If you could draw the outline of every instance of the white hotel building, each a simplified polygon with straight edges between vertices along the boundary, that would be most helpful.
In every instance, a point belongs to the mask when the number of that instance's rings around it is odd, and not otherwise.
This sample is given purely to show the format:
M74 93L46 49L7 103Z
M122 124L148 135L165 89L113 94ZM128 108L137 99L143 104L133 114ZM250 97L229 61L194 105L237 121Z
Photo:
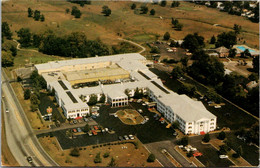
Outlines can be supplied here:
M178 121L180 124L180 130L186 134L198 134L210 132L216 129L216 125L217 117L208 111L202 103L202 102L194 100L185 95L179 95L171 91L164 87L160 79L155 74L150 71L146 65L148 62L145 57L136 53L124 54L80 59L76 59L61 61L56 61L35 65L37 70L46 80L48 89L54 89L56 99L60 107L64 110L65 116L73 118L85 116L90 113L89 107L86 102L88 102L90 95L95 94L99 99L103 93L106 97L106 102L110 104L113 107L128 105L128 97L125 93L126 89L131 98L133 96L136 88L142 89L153 101L157 103L157 110L170 122ZM121 72L125 71L122 76L121 82L118 83L102 85L100 81L98 86L80 88L76 89L72 88L71 83L75 84L75 80L72 82L66 78L67 74L71 72L82 74L83 72L87 75L92 72L97 73L95 70L99 68L109 71L110 66L113 67L117 66ZM100 80L106 78L103 76L96 75L96 79ZM126 75L131 80L125 80ZM83 101L79 97L84 97ZM117 71L114 69L113 73Z

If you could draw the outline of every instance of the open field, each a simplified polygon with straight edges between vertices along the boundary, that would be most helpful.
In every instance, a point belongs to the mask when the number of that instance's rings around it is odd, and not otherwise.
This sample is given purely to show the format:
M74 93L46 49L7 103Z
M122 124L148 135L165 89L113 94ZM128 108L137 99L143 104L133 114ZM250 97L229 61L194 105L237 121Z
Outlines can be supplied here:
M138 141L139 145L139 149L135 149L135 146L131 143L124 143L126 144L104 146L96 148L92 148L92 146L88 146L79 148L83 150L79 150L80 156L78 157L74 157L70 156L70 149L62 151L59 146L56 138L45 137L43 138L38 138L43 147L50 155L54 160L58 162L60 166L103 166L101 167L107 166L110 161L112 157L116 160L116 166L121 167L129 166L133 167L139 167L143 166L148 167L160 167L161 165L156 161L153 163L148 163L146 160L149 154L147 150L143 147L140 141ZM101 152L102 163L95 164L94 159L97 153ZM105 158L103 156L105 152L109 152L109 157ZM123 146L128 148L122 148Z
M230 15L224 12L220 12L216 9L208 8L204 6L200 6L187 2L181 2L181 6L174 8L170 8L170 1L165 8L158 5L146 4L148 6L149 10L153 8L156 12L155 17L148 14L138 14L140 13L138 9L143 3L137 3L137 9L133 10L130 9L132 2L115 2L93 1L91 5L85 5L84 7L64 1L41 1L32 0L28 1L17 1L19 2L10 1L3 3L2 20L9 23L13 32L23 27L29 27L34 32L43 32L48 29L51 29L59 35L67 34L73 31L85 32L89 39L94 39L99 38L107 44L115 44L119 42L118 37L118 33L122 34L122 38L127 38L139 42L143 42L153 40L157 34L162 37L166 31L170 32L171 36L176 39L181 39L189 33L197 32L206 38L204 39L208 41L212 35L216 35L224 31L231 31L235 23L241 25L244 32L239 35L241 37L245 40L247 45L254 47L259 46L258 37L259 35L257 23L253 23L245 18L240 16ZM39 22L27 17L27 10L29 6L34 10L40 10L45 16L45 22ZM72 15L64 13L66 8L71 9L72 6L78 6L82 13L81 19L74 19ZM176 31L171 28L171 17L178 18L180 23L184 24L183 31ZM105 17L101 14L102 6L107 4L112 11L112 13L109 17ZM212 26L215 24L219 24L221 26ZM161 15L163 19L159 19Z
M2 118L1 116L2 120L1 118L2 123L1 134L1 165L4 166L13 166L11 167L15 166L18 167L19 165L19 164L14 157L9 148L7 143L5 131L5 127L3 113L4 111L2 106L1 105Z

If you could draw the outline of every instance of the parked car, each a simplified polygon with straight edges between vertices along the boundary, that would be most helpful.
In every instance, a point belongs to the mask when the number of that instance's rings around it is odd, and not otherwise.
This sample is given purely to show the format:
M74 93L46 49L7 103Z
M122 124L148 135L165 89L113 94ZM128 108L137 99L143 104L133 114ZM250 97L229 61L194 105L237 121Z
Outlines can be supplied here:
M119 136L119 140L121 141L124 140L122 136Z
M138 112L141 113L143 112L142 109L138 109Z
M6 108L6 112L9 112L8 108L7 110Z
M77 128L78 133L79 132L82 132L81 128Z
M134 136L133 135L129 135L129 137L132 141L134 138Z
M89 120L86 118L84 118L84 121L87 122Z
M73 124L77 124L77 121L75 120L73 120Z
M226 155L219 155L219 158L224 159L229 157Z
M76 133L78 131L75 129L73 129L73 132Z
M29 163L32 163L32 158L33 157L29 156L28 155L27 160Z
M87 134L90 136L94 135L90 132Z
M146 106L146 104L144 103L141 104L144 106Z
M129 137L126 135L124 135L125 140L129 140Z
M148 116L144 116L145 120L148 121L149 119L149 117Z
M176 136L179 134L176 132L174 132L173 135Z

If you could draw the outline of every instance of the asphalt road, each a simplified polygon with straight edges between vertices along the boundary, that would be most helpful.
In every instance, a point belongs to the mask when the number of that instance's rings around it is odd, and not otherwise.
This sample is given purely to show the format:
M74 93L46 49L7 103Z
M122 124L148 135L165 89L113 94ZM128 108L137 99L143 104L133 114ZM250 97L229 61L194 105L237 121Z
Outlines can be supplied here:
M49 156L44 150L39 143L36 137L33 133L33 131L25 114L9 82L7 77L3 70L2 71L1 79L2 83L2 95L6 96L2 100L3 105L4 109L8 108L9 112L4 112L4 119L6 130L6 136L8 145L11 151L18 163L22 166L58 166L58 164L54 161ZM32 164L28 163L26 159L28 156L32 156L33 160Z

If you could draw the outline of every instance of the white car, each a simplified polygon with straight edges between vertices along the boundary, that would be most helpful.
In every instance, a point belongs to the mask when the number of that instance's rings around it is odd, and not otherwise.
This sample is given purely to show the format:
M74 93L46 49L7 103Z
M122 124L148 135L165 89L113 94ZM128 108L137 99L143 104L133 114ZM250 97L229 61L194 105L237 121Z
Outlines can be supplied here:
M125 140L129 140L128 136L126 135L124 135Z
M224 159L229 157L226 155L220 155L219 158Z
M6 110L7 114L9 111L7 108Z
M141 105L146 106L146 104L144 103Z
M143 112L142 109L138 109L138 112L141 113Z
M134 136L133 135L129 135L129 137L132 141L134 138Z

